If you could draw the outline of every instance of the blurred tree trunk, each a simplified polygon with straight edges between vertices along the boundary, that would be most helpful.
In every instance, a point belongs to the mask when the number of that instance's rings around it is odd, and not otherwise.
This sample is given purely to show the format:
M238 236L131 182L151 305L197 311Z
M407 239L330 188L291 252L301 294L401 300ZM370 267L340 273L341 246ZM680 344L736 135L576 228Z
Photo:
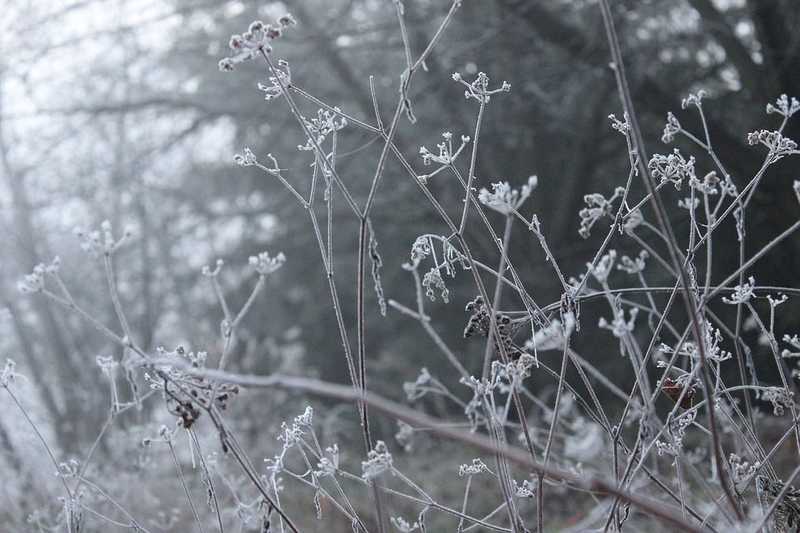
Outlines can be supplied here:
M5 139L2 117L3 103L2 69L0 67L0 166L5 181L11 193L13 226L13 230L18 240L18 254L14 256L21 261L21 270L28 272L41 261L42 253L40 249L42 241L36 232L33 220L33 214L25 187L25 172L16 172L12 165L8 146ZM75 359L75 354L56 314L50 303L40 297L32 298L32 307L44 332L43 337L58 371L55 381L64 381L78 385L83 379L79 364ZM82 387L71 386L59 387L62 401L60 405L55 405L55 400L46 401L50 393L43 394L49 409L56 409L49 414L57 430L61 449L68 453L80 449L80 436L82 432L80 413L85 413L88 406L84 405L78 395ZM31 363L43 372L43 365L36 363L35 351L29 337L23 333L19 338L30 347L26 350L26 355L33 356ZM43 373L32 380L38 388L48 387L46 378ZM18 328L18 334L23 331L21 324L22 319L18 310L14 315L14 321ZM14 306L9 309L18 309Z

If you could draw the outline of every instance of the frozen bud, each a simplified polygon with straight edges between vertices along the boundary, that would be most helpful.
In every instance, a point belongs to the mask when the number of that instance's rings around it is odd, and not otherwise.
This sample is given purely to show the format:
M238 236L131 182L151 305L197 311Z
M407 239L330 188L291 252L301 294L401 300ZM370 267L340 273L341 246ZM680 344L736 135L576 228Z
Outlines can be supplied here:
M234 70L234 66L233 62L231 58L224 58L218 62L218 67L220 71L225 72L230 72Z
M386 471L390 471L393 467L393 460L392 456L384 442L379 440L373 449L369 451L367 461L362 461L362 478L368 482L376 478Z
M420 525L418 522L410 523L402 517L399 516L395 517L390 517L390 521L393 526L401 533L410 533L414 531L420 530Z
M459 468L458 476L462 477L476 475L480 474L485 472L492 473L485 463L479 458L474 458L471 464L462 464Z
M115 369L119 366L112 356L96 356L96 362L105 376L112 376Z
M276 39L280 37L282 32L280 27L272 27L271 25L267 25L266 29L265 30L265 34L268 39Z
M800 109L800 102L792 96L791 101L786 94L782 94L776 101L774 105L771 103L767 104L766 109L767 114L777 113L787 118L791 117L794 114Z
M457 82L462 80L462 79L461 75L457 72L456 72L452 74L452 79Z
M264 24L261 20L257 20L252 22L251 21L250 27L249 25L248 31L252 33L255 33L262 30L264 28Z
M251 166L257 164L257 159L253 152L246 146L243 150L242 154L234 154L234 162L240 166Z
M532 483L528 480L523 480L522 485L518 485L516 481L512 479L512 483L514 490L515 496L519 498L532 498L535 494L535 489Z
M53 260L50 264L45 267L45 270L47 274L53 275L57 274L60 268L61 261L59 256L55 256Z
M747 303L752 298L755 285L754 277L750 276L746 282L735 287L730 297L723 297L722 301L727 304L732 305L737 305Z
M287 27L296 25L297 23L296 19L291 14L287 13L279 18L278 22L281 26L285 28Z
M44 291L44 279L46 271L46 268L44 264L37 264L30 274L24 276L24 278L18 282L18 290L23 293L34 293Z
M298 426L312 428L313 414L313 410L309 405L305 409L303 414L296 417L294 421Z
M11 359L6 359L6 361L2 371L0 371L0 386L7 387L9 384L14 382L18 374L15 371L16 367L16 363Z
M237 34L231 36L229 43L229 47L233 50L237 50L241 49L244 45L244 40L241 35Z
M201 271L203 276L210 277L214 277L218 275L221 269L225 262L221 259L217 259L215 267L213 270L207 265L203 266Z
M255 256L249 257L249 264L254 267L259 274L263 276L270 274L280 268L286 260L285 255L281 252L274 257L270 257L269 252L263 252Z
M667 113L667 121L664 128L661 139L663 143L668 144L674 141L675 135L681 130L681 126L679 122L672 112Z
M684 109L692 105L699 107L702 105L702 100L707 95L706 91L701 89L696 93L690 93L686 98L682 99L681 107Z

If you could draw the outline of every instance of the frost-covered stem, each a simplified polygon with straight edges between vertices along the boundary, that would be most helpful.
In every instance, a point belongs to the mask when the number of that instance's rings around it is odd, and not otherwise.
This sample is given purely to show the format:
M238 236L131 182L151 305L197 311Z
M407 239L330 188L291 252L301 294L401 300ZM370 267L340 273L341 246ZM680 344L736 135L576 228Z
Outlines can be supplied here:
M532 231L536 234L543 252L544 252L547 262L551 264L557 276L563 291L569 290L569 285L561 270L555 257L548 246L546 238L540 227L536 226L532 222L531 227Z
M490 519L499 513L506 507L506 503L502 503L497 506L491 511L482 517L484 521ZM462 531L465 533L472 530L476 528L481 524L475 523L467 527ZM510 529L506 529L506 531L511 531Z
M401 34L401 37L405 54L407 70L411 72L412 66L412 54L409 42L408 34L404 17L404 8L401 0L395 0L395 4L397 16Z
M363 399L367 389L365 338L364 289L367 229L368 219L365 215L360 220L357 265L356 296L357 347L360 392ZM361 425L366 448L365 453L370 451L374 445L370 431L368 407L362 399L361 408ZM378 482L372 484L372 492L375 505L376 519L378 523L378 528L381 533L385 531L383 506L381 495L377 488ZM380 174L376 174L376 179L372 182L374 187ZM365 208L365 213L369 210Z
M133 344L133 336L120 301L114 273L111 254L113 253L107 250L103 256L104 267L111 300L116 315L120 323L123 333L129 344Z
M647 364L661 330L666 322L667 317L679 290L679 281L672 290L669 298L650 341L643 366ZM632 404L632 399L635 394L641 380L647 377L637 374L636 378L619 419L616 433L613 439L615 445L621 436L625 420ZM631 469L635 460L635 454L631 454L621 480L617 479L619 486L626 486ZM688 327L679 340L678 345L662 376L666 376L677 357L677 352L685 340L688 334ZM610 510L607 525L615 514L620 499L616 499ZM653 405L661 389L656 389L650 399L650 405ZM639 434L634 449L639 449L641 434ZM641 456L645 458L649 451L649 447ZM675 408L666 419L674 414ZM681 402L675 402L677 406ZM654 438L650 446L655 442Z
M675 458L674 465L676 470L676 474L679 492L681 512L685 520L686 518L687 520L686 505L685 503L686 499L684 492L684 483L680 458L680 455Z
M366 250L367 226L366 219L362 219L359 226L359 234L357 266L356 302L357 324L357 366L359 378L359 385L362 395L367 391L366 375L365 330L364 299L365 262ZM366 449L365 452L369 452L374 447L370 431L367 409L365 404L362 408L362 418L361 422Z
M300 204L306 207L308 202L306 200L283 176L280 172L269 168L259 162L255 162L254 166L278 179L281 184L297 199Z
M48 455L55 469L58 473L58 477L64 487L68 500L68 505L71 505L74 499L73 494L68 484L60 472L59 464L52 449L35 423L31 418L25 408L11 389L7 384L3 383L2 386L10 396L17 407L22 414L28 424L32 429Z
M225 368L235 345L235 338L238 327L252 306L256 298L265 285L266 275L260 274L258 279L249 296L245 303L235 317L231 319L229 309L227 312L223 311L226 315L222 329L222 333L224 338L223 350L218 363L218 370L223 371ZM212 386L211 398L212 406L217 394L221 382L215 382ZM222 292L216 275L211 277L216 289L221 298Z
M374 76L370 75L369 80L370 94L377 125L378 127L378 133L383 132L384 128L380 112L377 96L374 84Z
M144 528L130 513L130 512L115 499L100 487L94 483L85 478L81 478L80 481L102 496L104 498L122 513L130 522L133 526L144 533L150 533L148 529Z
M275 78L292 114L301 127L305 135L314 148L317 157L325 164L326 168L332 175L350 208L357 216L361 216L361 211L350 194L349 191L327 159L324 152L319 145L315 137L310 132L294 99L289 92L287 87L283 79L278 72L269 54L262 49L260 52L267 64L270 74Z
M500 510L504 508L505 504L501 505L493 512L483 518L479 518L468 515L434 501L428 501L422 498L409 494L384 486L379 489L384 493L402 498L411 502L430 507L466 521L473 523L473 525L463 529L467 531L474 527L481 526L490 531L511 532L512 530L498 525L492 524L486 521L494 515ZM364 484L365 480L361 477L339 469L336 473L347 479Z
M412 269L411 272L414 280L417 305L417 318L421 325L450 363L459 373L463 378L468 378L470 374L464 367L449 347L430 324L430 320L425 313L424 306L424 301L419 273L416 269Z
M579 295L588 281L590 272L594 270L608 247L615 232L620 226L622 222L622 215L631 186L633 177L636 173L636 168L632 163L621 200L612 224L601 245L598 249L593 259L587 267L587 271L576 288L572 290L572 294ZM629 147L629 151L631 151L630 137L626 134L626 141Z
M312 210L308 210L311 218L312 224L320 252L329 287L330 294L339 333L352 386L356 389L360 387L360 382L356 365L353 357L350 343L345 325L339 296L334 275L332 259L332 240L329 238L329 245L326 253L325 245L322 238L316 215Z
M358 119L351 115L346 113L335 107L328 104L297 86L298 85L291 84L288 88L318 106L338 116L347 120L349 124L360 127L366 131L379 135L383 134L382 127L376 127Z
M210 278L213 290L220 304L223 314L224 319L230 324L233 320L233 316L228 305L223 291L219 281L218 277L212 275Z
M647 512L689 532L701 533L701 529L695 525L687 522L661 503L623 489L612 482L597 478L579 477L572 473L544 465L531 459L529 452L514 446L499 447L487 436L458 429L426 414L387 399L368 390L364 396L365 402L375 410L391 418L403 421L415 427L429 427L434 434L460 442L489 454L500 453L510 461L536 473L541 473L552 479L564 481L586 490L603 491L628 501ZM244 387L294 390L348 402L359 400L359 393L348 386L325 382L311 378L273 374L265 376L244 375L192 367L187 363L170 357L162 363L180 368L189 374L221 380Z
M527 291L517 273L512 261L507 256L507 261L508 271L512 274L513 284L509 282L515 289L518 293L532 321L536 317L544 317L544 312L533 299ZM475 208L499 252L502 254L502 241L497 234L488 219L479 201L467 186L462 175L456 166L451 164L450 167L452 171L464 188L467 196ZM499 276L499 273L491 270L483 264L473 259L474 264L479 267L490 272L494 276ZM504 275L500 278L505 279Z
M622 219L623 222L629 218L634 212L644 206L652 197L652 193L647 193L639 202L632 207L628 209ZM665 181L657 184L654 188L655 191L658 191L669 182Z
M502 280L506 266L514 218L510 215L506 215L504 231L498 268L497 267L498 276L495 285L494 293L491 305L491 315L495 317L499 309L502 296L503 285ZM483 379L486 379L489 373L494 347L493 341L495 341L494 330L490 329L487 336L487 340L484 352L482 375ZM469 203L465 198L465 205ZM498 343L503 341L498 338Z
M132 523L124 523L113 519L108 516L103 514L96 510L91 508L85 504L79 502L78 505L83 509L87 511L92 515L112 525L123 528L136 530L136 525ZM42 531L41 526L37 524L39 527L39 531Z
M754 176L736 197L732 201L724 211L714 221L707 229L705 234L698 240L691 252L694 253L704 243L706 238L735 210L737 206L743 205L742 201L745 196L756 188L771 163L768 155L761 167Z
M336 476L331 476L331 480L336 488L338 493L342 498L350 512L364 532L368 533L368 529L358 514L353 505ZM322 448L315 432L311 427L311 433L316 451L313 452L318 458L322 456ZM309 464L309 471L311 468ZM303 441L306 446L308 445Z
M734 346L739 373L742 384L748 383L745 366L745 355L738 341ZM753 432L756 433L757 429L752 409L752 404L750 396L746 391L743 395L748 422ZM738 339L741 338L742 322L743 311L742 307L742 303L737 303L737 307L734 338ZM744 262L744 244L740 243L739 263L740 267ZM739 283L741 286L744 282L744 270L739 274Z
M536 462L536 458L534 448L531 440L525 411L517 390L513 387L511 391L514 401L515 408L519 417L528 451L531 457L531 461ZM473 276L473 279L483 300L488 303L488 295L484 284L474 265L474 261L470 250L465 240L461 234L455 232L455 236L464 251L471 266L470 270ZM490 325L490 331L492 331L499 337L499 332L496 317L491 313L489 317ZM505 347L502 343L498 343L499 353L504 364L509 362ZM451 226L453 222L449 222Z
M263 289L266 281L266 277L264 274L260 274L257 281L248 298L234 319L231 325L231 330L237 329L239 325L251 308L256 298Z
M487 292L482 280L476 269L476 263L464 238L457 230L453 222L438 201L431 193L427 186L420 181L417 175L397 148L392 144L392 149L397 158L413 180L442 219L458 242L465 256L475 283L480 295L485 301L489 301ZM532 461L536 462L534 448L530 438L525 412L517 391L512 390L516 410L520 419L527 448ZM501 359L505 364L509 361L504 347L501 343L500 348ZM497 322L495 316L490 316L490 328L497 332Z
M461 511L462 515L466 513L469 497L472 476L468 474L462 504ZM457 528L457 533L461 533L463 530L464 517L463 519L463 515L459 520Z
M707 293L711 284L713 261L713 236L709 235L706 247L706 256L704 293ZM708 194L704 192L703 197L704 208L707 225L713 223L713 218L714 216L710 209Z
M627 402L627 395L615 384L593 365L571 348L567 351L570 357L577 368L585 368L596 380L602 384L611 392L619 398Z
M327 201L326 206L327 256L327 271L333 275L333 224L334 198L333 189L330 178L326 178ZM332 138L332 149L331 166L335 169L338 143L338 134L334 130ZM324 262L325 253L321 250ZM315 221L317 217L313 217Z
M109 411L109 415L82 462L78 471L78 480L75 485L74 491L78 491L81 485L83 476L91 463L95 452L105 434L111 426L115 417L120 414L128 410L137 403L133 402ZM149 390L139 401L143 401L156 392L155 390Z
M648 159L645 152L644 139L639 126L626 77L622 55L608 0L599 0L614 65L614 71L621 102L627 114L639 159L640 172L648 193L652 193L653 207L660 228L668 238L668 248L672 262L679 274L683 291L684 301L700 358L700 373L703 390L706 397L711 398L713 393L709 379L703 335L702 317L698 315L698 309L691 291L687 273L681 264L681 253L659 193L655 191L645 163ZM743 516L729 483L724 461L721 452L718 432L716 426L714 409L710 407L707 411L713 459L720 476L720 483L731 506L734 510L738 520L742 520Z
M171 440L166 440L169 447L172 458L177 470L179 478L195 520L199 531L203 533L204 531L200 517L196 508L185 480L181 466L174 449Z
M497 465L497 477L504 500L510 523L514 532L524 531L525 529L513 500L514 497L508 463L503 455L496 453L495 458ZM507 445L503 428L496 416L497 410L495 404L493 394L487 398L482 398L482 406L487 418L486 424L491 438L496 444L499 449Z
M208 488L214 508L215 515L217 519L218 527L220 533L224 533L224 529L218 499L211 475L206 463L204 455L200 446L199 440L193 429L188 430L194 446L197 450L203 472L208 484Z
M279 504L271 497L266 489L263 485L257 472L235 437L230 431L223 420L213 408L208 410L209 415L212 421L219 432L221 440L227 445L231 453L250 481L256 488L261 496L293 533L300 533L299 529L283 510ZM226 372L212 371L205 372L211 372L222 380L229 381L224 376L231 375Z
M316 491L320 494L332 504L336 510L340 512L351 524L355 533L363 532L369 533L368 529L359 521L351 511L347 509L330 494L330 492L320 485L317 478L311 481L294 472L287 470L282 471L296 481ZM303 454L310 469L310 464ZM312 472L312 478L314 477Z
M570 339L570 332L564 328L564 345L562 355L561 366L552 416L544 453L543 463L546 467L549 462L555 429L559 417L562 393L566 377L566 372ZM538 478L538 482L537 499L538 531L543 532L543 498L544 485L543 480L544 476L540 474Z
M466 185L466 190L463 209L458 231L461 235L465 230L469 206L469 199L471 195L473 180L474 182L478 146L483 116L486 104L485 98L481 98L473 138L469 170Z
M774 359L783 388L787 394L795 395L798 393L798 389L791 377L791 371L785 361L781 356L779 351L777 342L771 330L767 328L756 311L752 304L748 300L745 304L758 325L762 333L768 340L769 347ZM798 455L800 455L800 426L796 423L794 424L795 430L796 444ZM794 400L792 400L789 406L793 420L797 420L798 416Z
M425 49L420 55L412 66L411 71L417 70L427 58L433 50L441 37L444 31L451 21L459 7L461 6L462 0L452 0L450 9L442 21Z
M714 297L727 288L727 286L737 278L740 273L744 272L752 266L757 261L775 247L782 241L793 234L800 226L800 220L798 220L780 234L774 238L731 274L721 282L703 298L706 301Z
M377 189L382 177L385 166L386 160L390 151L396 133L403 107L403 98L397 104L389 129L384 138L385 140L373 178L364 209L360 216L363 222L368 217L372 207Z
M112 424L116 413L117 413L113 407L109 410L109 414L104 424L91 446L87 454L78 471L78 481L75 487L76 492L80 487L80 481L87 469L101 440Z

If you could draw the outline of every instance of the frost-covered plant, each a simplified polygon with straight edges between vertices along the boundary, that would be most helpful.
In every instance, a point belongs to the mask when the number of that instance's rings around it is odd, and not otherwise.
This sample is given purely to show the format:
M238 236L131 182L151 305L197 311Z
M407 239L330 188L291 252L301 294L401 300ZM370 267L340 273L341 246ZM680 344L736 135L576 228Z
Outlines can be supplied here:
M505 180L480 189L481 127L491 98L512 88L506 81L494 89L483 71L471 81L452 75L476 110L474 133L455 144L448 130L434 149L417 148L421 161L405 159L416 147L400 146L397 130L404 114L414 124L411 84L463 2L455 0L428 43L409 44L403 2L395 1L406 62L399 80L396 116L388 127L383 122L373 86L374 119L359 119L303 90L302 69L293 72L272 46L296 21L289 14L270 24L256 21L229 42L232 53L218 64L224 72L251 60L263 61L269 73L258 88L272 105L286 104L302 137L298 156L306 159L310 179L297 178L270 154L261 159L247 146L232 161L270 175L310 217L309 231L318 249L338 335L328 354L343 361L349 386L320 382L307 375L242 375L229 371L248 337L240 325L272 275L286 263L285 255L263 252L248 258L254 286L238 312L228 303L222 259L202 270L222 310L219 338L205 348L150 349L139 341L119 294L115 258L132 233L116 238L108 221L95 230L79 231L80 247L102 261L111 301L112 326L77 303L61 276L61 260L38 265L20 281L20 291L47 299L97 328L118 351L105 351L94 360L110 390L109 426L124 409L140 408L150 395L159 399L167 423L142 442L145 450L160 445L169 451L198 530L210 511L222 532L228 516L263 531L299 531L309 518L339 513L356 533L378 530L426 531L427 515L438 513L457 530L544 531L562 523L551 514L554 498L603 495L599 507L581 517L587 529L622 531L633 507L682 531L724 530L746 525L746 515L769 517L761 500L746 491L753 480L776 501L790 492L792 479L779 482L774 458L758 432L767 417L751 403L755 399L772 404L772 415L798 417L794 396L798 370L786 366L800 354L798 335L784 334L785 350L778 349L778 306L798 293L797 287L762 287L749 275L753 263L794 233L800 222L757 250L749 250L746 213L764 171L747 181L730 175L714 148L703 108L714 104L702 90L683 99L681 109L700 115L703 133L691 133L669 112L661 141L687 140L704 156L697 161L685 148L647 158L638 120L630 103L611 18L606 16L625 120L609 117L631 169L627 181L613 184L612 194L588 193L578 214L581 238L603 230L598 248L577 248L587 265L582 273L565 272L546 240L547 220L519 213L540 181L534 174L518 189ZM256 469L226 412L229 406L248 402L241 388L296 390L348 402L359 426L350 442L328 443L326 416L309 408L275 428L268 459ZM416 237L404 266L415 283L409 295L382 282L380 269L400 266L383 263L372 217L388 160L394 160L442 220L440 228ZM369 269L380 315L416 320L430 344L413 339L407 344L430 363L402 384L406 405L392 401L401 390L378 390L371 379L381 363L369 336L365 296ZM59 519L71 532L83 529L88 467L75 459L58 460L15 392L20 374L10 359L0 374L0 383L47 450L63 489ZM339 139L357 129L383 145L368 192L355 191L337 169ZM334 260L332 234L343 216L332 205L339 197L358 226L354 308L344 304ZM786 119L781 127L749 133L748 143L768 148L762 167L798 153L796 142L783 135L786 123L800 108L797 100L783 95L765 109ZM723 279L714 271L717 227L731 225L740 239L739 263L726 265ZM467 311L464 330L443 332L424 306L440 298ZM432 472L408 472L428 453L465 486L452 502ZM195 504L177 450L184 437L196 472L207 494L207 509ZM547 260L538 265L510 244L515 222L521 219ZM208 432L220 455L236 465L244 481L233 483L218 461L200 451L199 432ZM623 371L617 357L596 348L603 329L610 331L626 361ZM752 357L773 357L777 374L770 383L756 375ZM403 452L391 453L377 419L388 414ZM122 528L147 530L118 503ZM445 206L439 188L456 191L459 203ZM414 509L413 522L396 513L397 501ZM716 315L719 301L736 307L734 317ZM794 422L781 440L800 446ZM118 387L124 378L130 383L132 400L126 403ZM230 508L220 508L219 486L229 489ZM455 450L436 450L446 437L459 442ZM581 324L581 305L600 319ZM168 516L152 520L166 530L177 523ZM752 328L759 332L764 345L750 347ZM488 251L476 245L475 234L485 233ZM306 100L317 110L310 118L301 111ZM457 275L471 287L444 283ZM136 391L137 372L150 390ZM749 462L731 451L745 445ZM694 165L713 166L699 179ZM373 509L378 529L363 515ZM542 299L553 286L553 302ZM644 193L632 183L644 179ZM679 198L669 185L686 191ZM412 440L422 431L432 438ZM435 168L422 174L414 166ZM792 510L784 505L781 520Z

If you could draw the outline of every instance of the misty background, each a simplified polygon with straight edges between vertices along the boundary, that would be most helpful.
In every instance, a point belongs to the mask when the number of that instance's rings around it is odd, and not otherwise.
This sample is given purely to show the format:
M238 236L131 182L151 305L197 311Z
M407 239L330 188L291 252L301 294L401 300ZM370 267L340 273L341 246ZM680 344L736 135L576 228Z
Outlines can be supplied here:
M228 74L217 69L231 34L241 32L254 19L272 20L289 11L299 24L275 45L275 55L290 61L293 83L325 102L374 124L368 77L372 76L384 120L394 107L405 61L394 3L384 0L205 1L201 0L4 0L0 9L0 357L16 360L32 413L63 458L82 457L108 418L109 387L94 359L98 355L124 356L90 326L41 298L20 296L16 283L37 264L61 257L61 274L75 298L112 328L117 328L101 265L81 250L75 227L94 229L107 219L118 234L128 227L133 235L116 260L121 299L141 347L208 351L210 361L219 357L221 309L202 267L224 259L221 283L233 308L241 307L255 281L246 260L264 250L287 255L286 266L271 276L244 324L229 370L255 374L281 372L349 383L324 271L307 215L276 180L253 167L237 167L232 156L248 145L260 158L271 152L290 181L305 190L312 179L309 154L296 148L306 141L283 100L266 101L256 85L268 77L262 62L247 62ZM579 238L579 210L587 193L608 194L627 178L629 161L623 137L610 130L608 114L622 117L599 9L592 0L466 0L414 83L410 95L417 123L402 117L396 143L421 173L420 145L433 149L444 131L472 136L476 109L450 75L488 73L494 86L508 80L513 91L496 96L485 113L476 175L478 188L503 179L518 187L535 173L540 182L527 207L538 215L551 248L567 275L579 275L604 235ZM633 93L650 153L671 153L660 140L667 111L674 111L685 128L698 131L697 115L680 109L681 97L702 88L709 94L704 106L715 148L739 186L761 165L745 134L779 120L764 115L764 106L783 93L800 97L800 10L794 0L626 0L613 2ZM414 307L412 277L402 267L418 234L448 232L398 163L390 157L371 217L383 261L382 278L386 297ZM382 318L374 293L369 290L366 347L370 388L404 401L402 382L415 380L422 366L434 372L446 364L415 321L392 310ZM0 412L0 470L14 480L0 485L0 527L21 528L29 514L55 512L48 490L53 473L25 422L3 397ZM140 409L122 413L96 453L124 479L136 479L159 458L144 458L140 440L173 420L154 397ZM281 419L301 413L308 400L285 392L245 392L230 411L254 458L270 455ZM755 250L797 219L797 201L788 191L800 172L796 157L775 164L755 197L747 234ZM464 305L474 297L467 275L449 282L452 302L427 304L429 313L466 368L480 368L483 344L463 339ZM359 129L340 131L337 170L361 202L366 196L383 143ZM341 199L336 203L335 266L347 326L355 328L355 268L358 222ZM531 294L543 305L558 301L561 290L534 236L520 225L512 237L514 259ZM767 285L795 285L800 267L800 240L794 238L754 266L755 279ZM411 49L418 55L450 6L445 0L404 0ZM617 356L616 339L596 330L580 337L584 355L614 380L626 376L628 361ZM126 499L166 521L181 493L158 480L175 478L167 467L147 475L149 489ZM310 400L325 407L327 434L360 444L354 408ZM717 236L719 279L739 260L734 231ZM430 180L432 193L457 212L463 193L450 177ZM496 247L478 225L466 234L481 261L496 265ZM781 330L798 326L797 304L779 318ZM395 422L376 419L376 433L391 441ZM423 471L436 454L409 454L407 460ZM444 417L452 407L426 398L424 409ZM699 176L712 169L710 160L695 149ZM532 388L554 387L547 376L534 376ZM652 276L652 286L672 285L672 278ZM640 248L620 243L619 252L634 256ZM585 303L584 320L596 322L597 313ZM783 134L800 139L797 120ZM675 213L676 228L685 228L688 217ZM312 115L317 110L305 101L302 112ZM632 196L643 195L637 179Z

